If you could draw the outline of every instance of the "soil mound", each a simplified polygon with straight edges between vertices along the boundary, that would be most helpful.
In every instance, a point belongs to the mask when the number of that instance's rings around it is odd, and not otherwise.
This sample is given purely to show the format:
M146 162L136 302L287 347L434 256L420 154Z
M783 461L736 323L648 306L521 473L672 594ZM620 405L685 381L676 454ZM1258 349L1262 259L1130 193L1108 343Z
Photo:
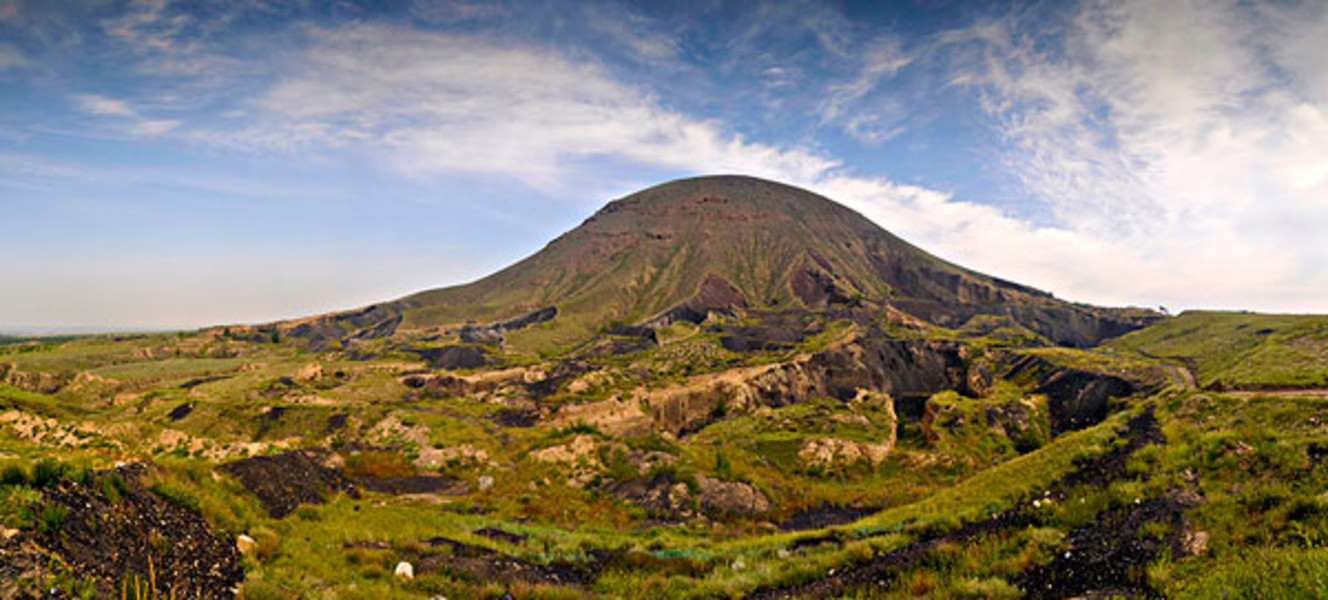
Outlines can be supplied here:
M358 489L336 470L323 464L324 457L317 452L306 450L298 450L270 456L263 456L244 459L222 465L219 470L234 477L247 489L255 495L274 518L281 518L291 513L301 504L323 504L328 495L340 491L355 499L359 497Z
M235 543L229 536L215 534L201 515L179 498L170 501L158 495L148 483L152 468L142 463L99 473L80 483L64 480L42 491L43 515L62 514L60 518L41 516L42 526L24 531L0 543L0 598L37 597L24 595L23 584L39 585L54 564L63 563L75 577L93 581L97 598L119 597L123 585L138 586L146 592L151 585L156 587L153 597L232 598L244 577ZM50 594L50 589L42 585L42 591Z

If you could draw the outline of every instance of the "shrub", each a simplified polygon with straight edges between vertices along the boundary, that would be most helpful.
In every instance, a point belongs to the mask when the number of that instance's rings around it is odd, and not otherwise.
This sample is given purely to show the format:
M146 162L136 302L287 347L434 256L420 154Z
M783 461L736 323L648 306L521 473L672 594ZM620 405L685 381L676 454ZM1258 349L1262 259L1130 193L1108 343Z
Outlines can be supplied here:
M103 494L111 504L117 504L129 493L128 486L124 479L117 473L111 473L102 479L101 484Z
M32 485L37 488L43 488L51 486L58 482L63 474L64 470L63 466L59 463L52 459L42 459L34 465L31 480Z
M4 466L0 471L0 485L13 486L17 486L28 485L30 482L28 472L20 465L11 463Z
M360 452L347 458L344 471L349 475L356 476L365 476L380 479L387 479L408 477L414 474L414 469L407 458L398 452L373 450Z
M199 512L199 501L195 496L180 488L163 481L159 481L152 484L149 489L153 493L164 500L180 508Z
M715 472L720 478L727 479L732 479L733 476L731 463L723 451L717 451L715 462Z
M67 510L64 506L52 503L48 503L43 506L37 517L36 524L36 528L43 533L57 533L62 529L64 520L67 514Z
M255 541L257 545L256 557L261 561L267 561L276 555L280 548L280 537L274 530L267 528L259 528L252 531L250 535Z

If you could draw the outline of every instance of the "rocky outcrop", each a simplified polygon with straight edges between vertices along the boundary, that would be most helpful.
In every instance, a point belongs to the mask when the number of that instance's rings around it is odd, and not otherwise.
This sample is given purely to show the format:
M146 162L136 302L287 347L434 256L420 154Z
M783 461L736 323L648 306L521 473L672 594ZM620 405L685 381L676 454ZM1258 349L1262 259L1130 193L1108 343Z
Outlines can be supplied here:
M7 385L26 391L43 394L54 394L74 382L77 376L76 372L59 372L55 373L37 372L28 372L20 371L11 364L0 368L4 372L2 381Z
M860 426L871 426L884 434L881 439L869 442L824 436L805 439L796 455L803 468L827 473L831 473L862 463L877 465L886 459L896 444L898 417L894 410L892 398L886 394L859 389L858 394L848 404L850 414L836 414L831 416L829 421ZM873 418L869 418L862 413L871 413Z
M745 482L724 480L704 475L698 475L684 480L669 471L650 477L644 477L624 482L614 482L605 487L609 493L622 499L633 502L659 515L674 518L690 518L702 515L709 516L734 515L755 516L769 511L772 505L763 492L754 485Z
M643 435L655 431L686 435L734 411L749 410L759 406L779 407L799 403L813 397L828 397L847 402L857 398L863 390L888 394L928 394L967 386L965 348L950 341L852 338L820 353L800 355L789 361L736 369L693 377L682 385L656 390L639 389L627 397L617 397L594 403L565 407L550 419L553 425L570 425L581 421L613 435Z
M489 365L488 351L481 346L465 345L448 345L440 347L420 348L405 348L405 351L418 355L422 360L426 361L431 369L446 369L450 370L463 369L473 369Z
M388 305L373 305L362 309L312 318L276 326L274 330L284 332L285 336L299 340L316 352L346 348L350 342L390 337L396 332L402 321L401 311ZM267 341L272 334L260 328L255 342Z
M1049 439L1047 420L1047 399L1041 395L1007 398L965 398L953 393L943 393L933 397L927 401L920 427L930 445L967 444L960 440L983 437L1006 440L1022 453L1038 448Z
M998 373L1000 377L1033 388L1033 392L1047 396L1052 435L1093 426L1108 417L1111 400L1146 392L1155 391L1142 382L1131 381L1114 375L1056 365L1038 355L1018 354L1011 357L1006 367Z
M457 333L462 341L469 343L501 343L507 333L532 325L551 320L558 314L558 308L552 306L534 311L513 319L485 325L468 325L458 329Z
M804 468L827 471L860 463L879 464L888 456L893 447L893 443L867 443L831 437L822 437L805 440L798 452L798 459Z
M570 487L580 488L592 481L607 475L613 479L632 479L646 474L658 468L674 464L677 457L664 452L637 449L618 442L598 440L589 434L577 434L568 442L532 451L529 455L532 460L566 467L567 483Z

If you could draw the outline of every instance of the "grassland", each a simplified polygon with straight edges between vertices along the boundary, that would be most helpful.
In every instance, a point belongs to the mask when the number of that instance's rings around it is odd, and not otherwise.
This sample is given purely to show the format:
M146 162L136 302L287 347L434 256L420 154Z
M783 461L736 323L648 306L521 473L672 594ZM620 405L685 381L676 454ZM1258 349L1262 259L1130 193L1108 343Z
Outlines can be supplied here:
M1144 358L1159 358L1183 363L1189 366L1201 387L1229 389L1328 388L1328 316L1274 315L1239 312L1189 311L1152 327L1131 333L1108 343L1106 347L1112 351Z
M86 338L0 348L0 525L25 540L62 529L50 490L124 463L146 461L157 465L143 489L203 516L218 536L250 536L256 543L243 557L245 598L581 598L728 598L748 596L1000 598L1041 597L1031 581L1053 581L1063 590L1091 592L1098 584L1175 598L1313 596L1325 593L1328 490L1328 399L1173 389L1114 402L1115 411L1101 423L1052 437L1046 399L1012 382L995 380L979 398L948 391L931 396L922 420L897 414L888 397L848 402L817 394L784 404L711 410L704 424L684 434L613 435L587 424L547 425L551 407L599 402L751 365L776 364L836 347L861 331L845 320L809 321L811 334L789 346L739 353L724 348L721 337L761 323L734 319L719 328L676 323L660 331L659 344L619 355L586 344L545 359L495 350L490 367L453 371L434 369L394 342L375 340L362 353L314 352L294 344L246 341L214 331ZM1314 355L1327 325L1313 318L1190 313L1096 349L1022 348L1056 366L1158 384L1171 364L1190 364L1203 384L1236 387L1316 385ZM432 477L452 483L446 492L332 491L278 519L253 491L218 466L253 456L279 456L299 448L321 453L342 477ZM739 483L769 500L770 509L754 513L702 511L699 491L702 480ZM803 450L824 438L851 445L890 444L885 458L815 464ZM674 511L617 494L614 483L668 481L657 490L688 490L688 510ZM966 345L975 366L1011 341L949 332L943 342ZM522 374L554 372L564 361L590 367L537 394ZM791 516L852 509L851 518L812 520L805 530L787 526ZM95 590L86 575L69 571L63 585ZM400 561L416 566L413 580L392 575ZM1290 366L1274 358L1284 351L1300 352ZM97 483L98 494L123 495L113 485Z

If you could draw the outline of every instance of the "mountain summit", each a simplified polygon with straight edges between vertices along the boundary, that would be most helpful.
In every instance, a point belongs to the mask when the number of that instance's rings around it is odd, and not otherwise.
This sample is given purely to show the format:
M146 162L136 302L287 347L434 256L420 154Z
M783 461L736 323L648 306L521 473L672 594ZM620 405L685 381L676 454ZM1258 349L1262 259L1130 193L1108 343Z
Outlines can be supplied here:
M323 335L342 333L373 338L396 331L485 325L502 330L540 323L538 345L550 347L580 342L614 325L657 325L680 319L699 320L712 311L726 312L811 310L866 306L889 307L936 325L959 328L976 315L1005 316L1060 345L1087 346L1145 325L1151 317L1136 310L1108 309L1064 302L1045 292L959 267L929 254L895 236L853 210L807 190L745 176L707 176L670 182L615 200L535 254L499 272L469 284L422 292L393 302L328 317L303 329Z

